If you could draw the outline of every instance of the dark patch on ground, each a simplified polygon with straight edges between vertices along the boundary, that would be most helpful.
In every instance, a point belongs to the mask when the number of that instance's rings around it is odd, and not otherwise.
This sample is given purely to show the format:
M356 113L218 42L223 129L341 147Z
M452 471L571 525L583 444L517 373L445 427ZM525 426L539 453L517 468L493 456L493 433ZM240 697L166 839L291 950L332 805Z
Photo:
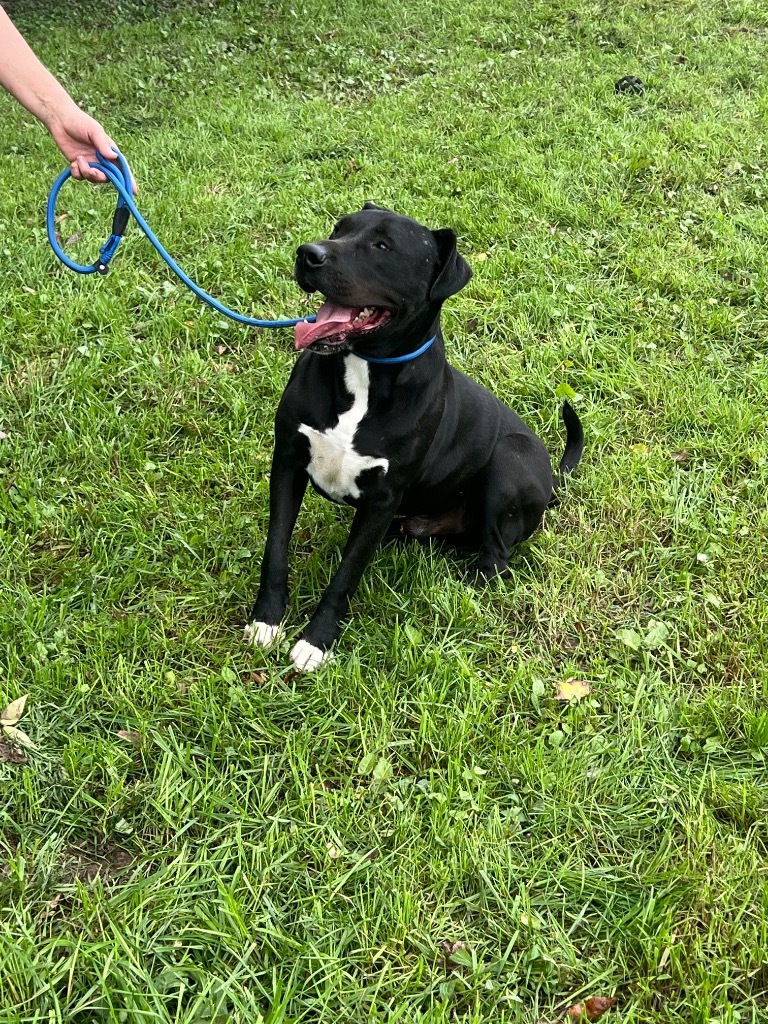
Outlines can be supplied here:
M61 884L73 884L76 880L89 884L99 877L105 882L114 880L128 871L135 864L135 858L131 853L115 846L109 846L102 851L95 853L68 848L64 853L62 860L62 872L60 878Z

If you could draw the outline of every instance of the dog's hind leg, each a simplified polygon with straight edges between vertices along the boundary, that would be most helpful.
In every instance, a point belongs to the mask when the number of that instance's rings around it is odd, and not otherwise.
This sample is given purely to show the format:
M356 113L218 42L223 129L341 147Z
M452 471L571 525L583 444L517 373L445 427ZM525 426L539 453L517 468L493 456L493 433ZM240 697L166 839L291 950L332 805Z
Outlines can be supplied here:
M549 455L541 442L534 435L514 434L499 440L484 474L479 562L474 582L480 586L498 576L508 576L508 563L511 548L531 536L539 526L551 495L553 481Z
M470 531L470 522L466 500L435 514L406 516L393 522L394 533L416 538L443 537L454 537L459 538Z

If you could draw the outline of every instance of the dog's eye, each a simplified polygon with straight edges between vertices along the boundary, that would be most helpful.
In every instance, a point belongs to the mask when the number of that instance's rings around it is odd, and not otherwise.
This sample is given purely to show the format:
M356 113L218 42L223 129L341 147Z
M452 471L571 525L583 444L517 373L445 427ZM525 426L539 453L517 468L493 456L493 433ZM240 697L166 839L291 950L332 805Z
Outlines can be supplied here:
M374 247L381 250L388 251L391 249L385 242L381 241L374 242Z

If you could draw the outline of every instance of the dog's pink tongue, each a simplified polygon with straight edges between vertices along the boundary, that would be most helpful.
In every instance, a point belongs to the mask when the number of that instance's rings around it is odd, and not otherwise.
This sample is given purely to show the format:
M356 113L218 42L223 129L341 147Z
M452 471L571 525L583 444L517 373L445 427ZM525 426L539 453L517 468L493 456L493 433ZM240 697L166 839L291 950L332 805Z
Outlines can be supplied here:
M338 333L353 322L359 311L359 309L344 307L326 300L317 312L315 322L309 323L303 321L295 324L295 349L301 350L321 338Z

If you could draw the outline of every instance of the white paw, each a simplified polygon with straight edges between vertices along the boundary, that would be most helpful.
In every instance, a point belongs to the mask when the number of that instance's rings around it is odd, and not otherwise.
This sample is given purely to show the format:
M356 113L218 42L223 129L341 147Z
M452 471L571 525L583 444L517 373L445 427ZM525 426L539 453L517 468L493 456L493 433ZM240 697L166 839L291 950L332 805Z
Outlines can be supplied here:
M300 638L291 651L289 657L299 671L312 671L331 658L331 651L323 651L315 647L304 640Z
M246 625L244 630L243 639L247 644L259 647L265 648L271 645L277 636L280 630L280 625L273 625L258 621L254 621Z

